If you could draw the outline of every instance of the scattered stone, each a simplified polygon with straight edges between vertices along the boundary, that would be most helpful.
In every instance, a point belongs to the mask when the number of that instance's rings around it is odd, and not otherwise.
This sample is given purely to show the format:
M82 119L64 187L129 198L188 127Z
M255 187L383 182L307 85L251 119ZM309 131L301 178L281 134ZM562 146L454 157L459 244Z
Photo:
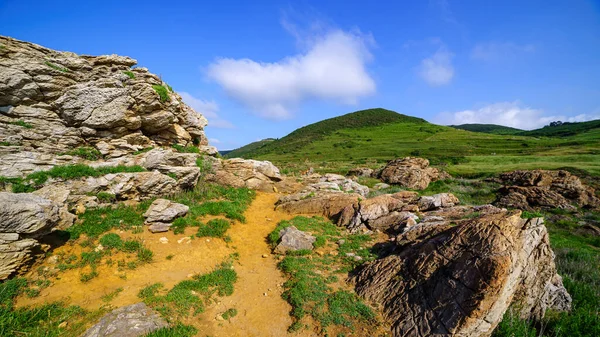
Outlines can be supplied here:
M143 336L157 330L168 326L167 322L156 312L148 307L143 302L116 309L102 317L98 323L86 331L81 337L134 337Z
M378 183L373 186L374 191L375 190L380 190L385 189L390 187L390 185L385 183Z
M268 258L269 256L269 254L262 254L262 258Z
M407 188L421 190L426 189L430 182L449 177L447 173L442 173L436 168L429 167L429 162L427 159L406 157L393 160L387 163L378 176L386 183L391 184L397 184Z
M285 228L281 230L279 234L280 238L280 242L275 248L274 252L280 254L284 254L288 251L307 250L313 250L313 244L317 239L313 236L299 230L295 226L290 226Z
M143 215L146 219L146 223L167 222L171 222L175 219L179 217L185 216L189 210L188 206L182 204L176 203L166 199L156 199L150 206L148 209Z
M159 242L163 244L167 244L169 241L167 237L161 237L160 239L159 237Z
M460 203L457 197L450 193L440 193L432 196L424 196L420 198L418 202L418 206L420 211L427 211L436 209L444 207L451 207Z
M499 191L500 195L495 204L504 207L515 208L524 210L533 211L541 208L546 209L551 209L558 208L573 211L577 210L573 203L580 207L587 208L596 209L600 208L600 199L595 196L595 192L593 188L582 183L578 177L566 171L532 170L534 171L517 171L501 174L499 180L504 186Z

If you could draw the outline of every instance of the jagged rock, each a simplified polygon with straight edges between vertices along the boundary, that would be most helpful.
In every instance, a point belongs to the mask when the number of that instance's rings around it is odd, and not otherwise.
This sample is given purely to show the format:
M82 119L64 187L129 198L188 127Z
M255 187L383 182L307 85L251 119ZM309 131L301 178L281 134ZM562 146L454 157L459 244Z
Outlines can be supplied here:
M439 193L441 194L436 194L432 196L423 196L419 198L418 202L419 210L423 211L427 211L439 208L446 207L451 207L460 203L457 197L450 193Z
M429 162L427 159L406 157L389 161L379 174L379 176L385 183L392 184L397 184L407 188L421 190L427 188L430 182L438 180L438 179L447 178L447 174L441 174L439 170L435 168L429 167Z
M38 195L26 193L17 194L13 193L0 192L0 280L3 280L14 274L24 272L28 265L33 259L40 244L36 239L56 229L65 229L71 226L75 220L75 216L67 212L64 204L58 203ZM61 195L56 199L62 199Z
M179 217L185 216L189 210L188 206L182 204L176 203L166 199L156 199L149 207L147 211L143 215L146 219L146 223L165 222L170 222Z
M101 192L106 192L115 195L117 200L133 200L140 201L175 193L181 190L176 180L157 171L149 172L122 173L110 174L98 177L89 177L76 180L69 180L56 185L62 186L70 190L72 195L95 195Z
M356 232L362 229L366 226L370 229L381 229L395 223L397 213L389 217L389 214L401 210L404 203L399 199L393 197L393 195L381 195L360 202L356 207L352 206L345 207L343 212L338 221L338 225L346 227L352 232ZM373 228L369 223L373 222Z
M322 192L318 193L310 192L303 192L290 195L282 196L275 205L277 210L281 210L293 214L320 215L328 218L337 219L347 206L356 206L362 198L361 195L353 193L342 193Z
M235 187L246 187L252 189L267 191L272 191L276 183L281 181L282 179L278 168L268 161L247 160L239 158L213 161L213 173L207 177L207 180L213 182L223 185Z
M364 168L356 168L349 170L346 176L351 177L370 177L373 173L373 169L362 167Z
M316 240L314 236L299 230L293 226L282 229L279 234L281 240L274 250L275 253L284 254L288 251L306 250L310 250L314 249L313 244Z
M55 165L80 162L86 162L80 158L63 154L80 146L95 147L107 159L129 156L144 148L179 144L185 146L198 144L200 148L212 151L204 134L205 118L185 104L177 93L167 90L168 100L162 100L153 86L169 87L145 68L130 68L137 63L131 58L113 55L109 56L80 56L73 53L55 51L34 44L0 36L0 43L3 47L0 56L0 140L14 146L0 146L0 176L21 177L33 172L48 169ZM26 126L10 124L22 121Z
M559 208L569 210L576 210L574 204L580 207L597 209L600 208L600 199L596 197L594 189L582 183L579 178L566 171L561 170L557 171L537 170L532 171L515 171L501 174L499 178L499 182L506 185L498 191L500 195L496 203L501 206L505 207L516 208L529 211L540 208L552 209L553 208Z
M167 322L156 312L150 308L144 303L139 303L116 309L102 317L98 323L87 330L81 337L134 337L143 336L157 330L168 326Z
M408 228L396 240L398 246L393 254L365 265L355 277L357 291L360 296L381 306L387 319L391 320L393 336L490 336L509 306L514 304L522 318L540 319L547 309L569 310L571 301L557 273L547 231L541 219L520 219L520 212L500 211L460 222L424 222Z

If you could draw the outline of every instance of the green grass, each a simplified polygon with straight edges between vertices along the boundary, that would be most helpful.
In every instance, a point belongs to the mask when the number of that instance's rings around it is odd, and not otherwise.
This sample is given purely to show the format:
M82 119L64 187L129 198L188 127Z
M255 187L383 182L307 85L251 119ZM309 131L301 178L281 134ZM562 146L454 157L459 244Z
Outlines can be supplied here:
M166 317L174 316L180 318L198 314L203 312L213 296L230 296L234 290L234 284L237 279L237 274L232 268L231 263L223 263L210 273L195 276L190 280L181 281L168 291L164 291L164 286L159 283L152 284L142 289L138 295L143 301L154 308Z
M96 196L100 202L108 203L117 201L116 200L116 196L114 194L107 192L99 192Z
M69 69L55 64L48 61L43 62L48 66L53 69L61 72L65 72L65 73L70 71Z
M102 301L107 303L110 302L120 294L124 289L121 286L113 291L104 295L101 297Z
M129 71L124 71L123 74L124 74L130 78L131 79L135 79L135 74L133 72Z
M68 155L77 156L91 161L95 161L103 158L102 154L96 148L92 147L79 147L61 154L64 155Z
M173 144L172 147L176 150L181 153L198 153L200 152L198 147L194 146L184 146L177 144Z
M166 102L170 101L170 98L168 90L165 86L161 85L152 85L152 87L156 92L159 96L161 102Z
M73 165L58 165L47 171L40 171L32 173L24 178L14 178L0 177L0 185L12 184L12 191L15 193L25 193L34 191L39 188L51 178L66 180L70 180L85 177L96 177L112 173L141 172L146 171L142 166L126 166L122 165L110 167L103 167L95 168L81 164L75 164Z
M84 213L79 216L80 222L67 229L71 239L78 239L83 233L88 237L95 238L108 231L115 228L126 230L131 229L135 226L142 226L144 222L143 214L148 205L141 204L135 207L119 205L115 208L109 207L89 209Z
M272 138L269 138L253 142L244 146L228 152L224 153L224 158L237 158L239 157L244 158L248 154L257 151L262 147L269 143L270 143L276 140Z
M198 331L195 327L187 325L181 323L177 323L177 324L171 327L162 328L144 336L147 337L191 337L197 335Z
M15 278L0 283L0 336L7 337L19 337L23 336L42 337L54 337L70 335L78 336L85 330L85 323L94 319L98 316L100 312L94 313L88 312L77 306L67 306L62 303L50 303L36 307L32 307L14 308L14 298L26 290L27 282L24 278ZM70 322L64 329L58 328L59 323L66 321Z
M19 120L8 123L10 124L26 128L26 129L30 129L33 128L33 125L22 120Z
M367 235L343 235L340 229L327 220L319 217L310 218L298 216L288 221L283 221L279 223L275 230L268 235L267 241L274 247L279 240L279 231L289 226L294 226L300 230L309 232L317 238L315 244L316 248L327 246L338 248L338 254L334 255L329 254L321 256L307 250L288 252L278 266L286 275L289 279L284 284L283 298L291 304L292 308L291 315L295 322L289 327L289 331L297 331L304 327L303 320L305 316L310 316L326 334L328 327L333 325L344 328L352 332L357 322L371 324L375 323L375 313L352 292L334 289L330 284L339 280L333 273L347 273L365 261L373 260L375 256L367 247L373 239ZM352 253L363 258L359 261L345 254Z
M136 155L151 151L151 150L155 148L153 147L146 147L148 148L144 148L140 150L134 152L133 155Z
M224 320L228 320L234 317L238 314L237 309L233 308L231 308L227 310L221 315Z
M227 220L221 219L213 219L204 224L200 225L196 234L197 237L211 237L224 238L226 231L231 227L231 222Z

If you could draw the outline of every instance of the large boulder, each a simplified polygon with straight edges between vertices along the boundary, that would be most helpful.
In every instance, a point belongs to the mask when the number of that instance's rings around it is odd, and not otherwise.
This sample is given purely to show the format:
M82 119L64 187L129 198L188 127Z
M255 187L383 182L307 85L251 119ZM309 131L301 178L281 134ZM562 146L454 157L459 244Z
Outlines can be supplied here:
M151 232L164 232L168 230L172 224L171 222L175 219L186 215L189 210L188 206L170 201L166 199L156 199L149 207L147 211L143 215L145 218L145 224L148 225Z
M279 234L280 240L277 246L275 247L274 252L280 254L284 254L289 251L306 250L311 250L315 247L313 245L316 240L314 236L299 230L295 226L291 226L285 228L281 230Z
M144 336L159 329L167 327L168 323L156 312L143 303L138 303L116 309L102 317L99 322L87 330L81 337L133 337Z
M547 209L558 208L569 210L576 210L575 206L596 209L600 208L600 199L596 196L593 188L582 183L578 177L566 171L561 170L557 171L539 170L532 171L515 171L501 174L498 181L504 185L499 191L500 195L496 203L501 206L520 209L529 211L541 208Z
M341 214L344 209L350 205L356 207L362 198L361 195L353 193L325 192L316 193L312 192L304 192L282 196L276 203L276 209L293 214L316 215L324 216L328 218L337 219Z
M447 174L441 172L437 169L429 166L429 162L427 159L406 157L393 160L387 163L387 165L383 168L379 174L380 179L389 184L396 184L407 188L421 190L427 188L429 183L447 177Z
M37 239L55 229L64 229L70 227L75 220L75 216L67 212L64 204L56 202L39 195L24 193L20 194L0 192L0 280L3 280L14 274L19 274L24 272L40 250L40 245Z
M282 180L279 170L275 165L268 161L247 160L238 158L223 160L213 160L212 167L212 173L207 178L208 181L214 182L223 185L235 187L246 187L252 189L272 192L277 183Z
M393 254L365 265L355 276L356 290L360 296L381 306L387 319L392 322L393 335L398 337L425 336L490 336L508 308L512 303L523 319L541 319L547 309L570 310L571 299L562 284L562 279L557 273L547 231L541 219L520 219L521 212L488 208L480 217L461 221L445 221L440 217L408 228L396 238L397 247Z

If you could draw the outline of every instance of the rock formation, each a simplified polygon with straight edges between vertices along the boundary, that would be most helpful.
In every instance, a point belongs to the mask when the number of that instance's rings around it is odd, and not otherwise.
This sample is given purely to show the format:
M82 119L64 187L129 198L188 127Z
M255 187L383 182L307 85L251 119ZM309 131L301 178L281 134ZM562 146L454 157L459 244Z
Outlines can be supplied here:
M430 182L446 178L448 177L447 173L441 172L435 168L429 167L429 162L427 159L406 157L407 158L401 158L390 161L376 176L386 183L391 184L396 184L407 188L421 190L427 188Z
M166 199L156 199L150 206L147 211L143 215L145 218L145 224L149 226L149 230L154 233L159 232L164 232L168 231L172 224L172 221L178 218L186 215L189 210L188 206L170 201Z
M24 272L27 266L33 259L37 253L41 253L39 238L57 228L69 228L73 223L76 217L64 210L64 205L35 194L24 193L20 194L0 192L0 280L3 280L14 274Z
M556 273L553 254L550 248L548 234L541 218L526 220L520 218L520 213L487 207L479 210L483 215L473 219L460 221L448 221L442 217L407 228L396 238L397 246L394 254L367 264L355 277L357 293L366 299L381 305L387 318L393 322L393 335L405 337L418 336L490 336L510 305L514 304L522 318L540 319L548 308L559 310L569 310L571 299L562 284L562 279Z
M215 160L212 167L213 173L208 176L206 180L228 186L237 187L245 187L253 189L271 192L276 188L276 184L282 180L279 169L271 163L267 161L246 160L238 158L223 160Z
M582 183L579 178L566 171L532 170L534 171L517 171L501 174L498 181L505 186L499 190L500 196L497 201L497 204L503 207L507 207L530 211L541 208L549 209L556 208L568 210L576 210L576 206L586 208L600 208L600 199L596 197L594 189Z
M73 53L55 51L30 43L0 36L0 42L3 47L0 51L0 141L10 146L0 146L0 176L17 177L36 171L49 169L54 165L81 160L64 154L79 147L90 146L97 148L107 159L133 153L144 148L176 144L184 146L196 144L202 148L209 145L202 129L207 123L205 118L183 103L181 97L157 76L151 73L145 68L132 68L137 62L133 59L116 55L104 56L80 56Z

